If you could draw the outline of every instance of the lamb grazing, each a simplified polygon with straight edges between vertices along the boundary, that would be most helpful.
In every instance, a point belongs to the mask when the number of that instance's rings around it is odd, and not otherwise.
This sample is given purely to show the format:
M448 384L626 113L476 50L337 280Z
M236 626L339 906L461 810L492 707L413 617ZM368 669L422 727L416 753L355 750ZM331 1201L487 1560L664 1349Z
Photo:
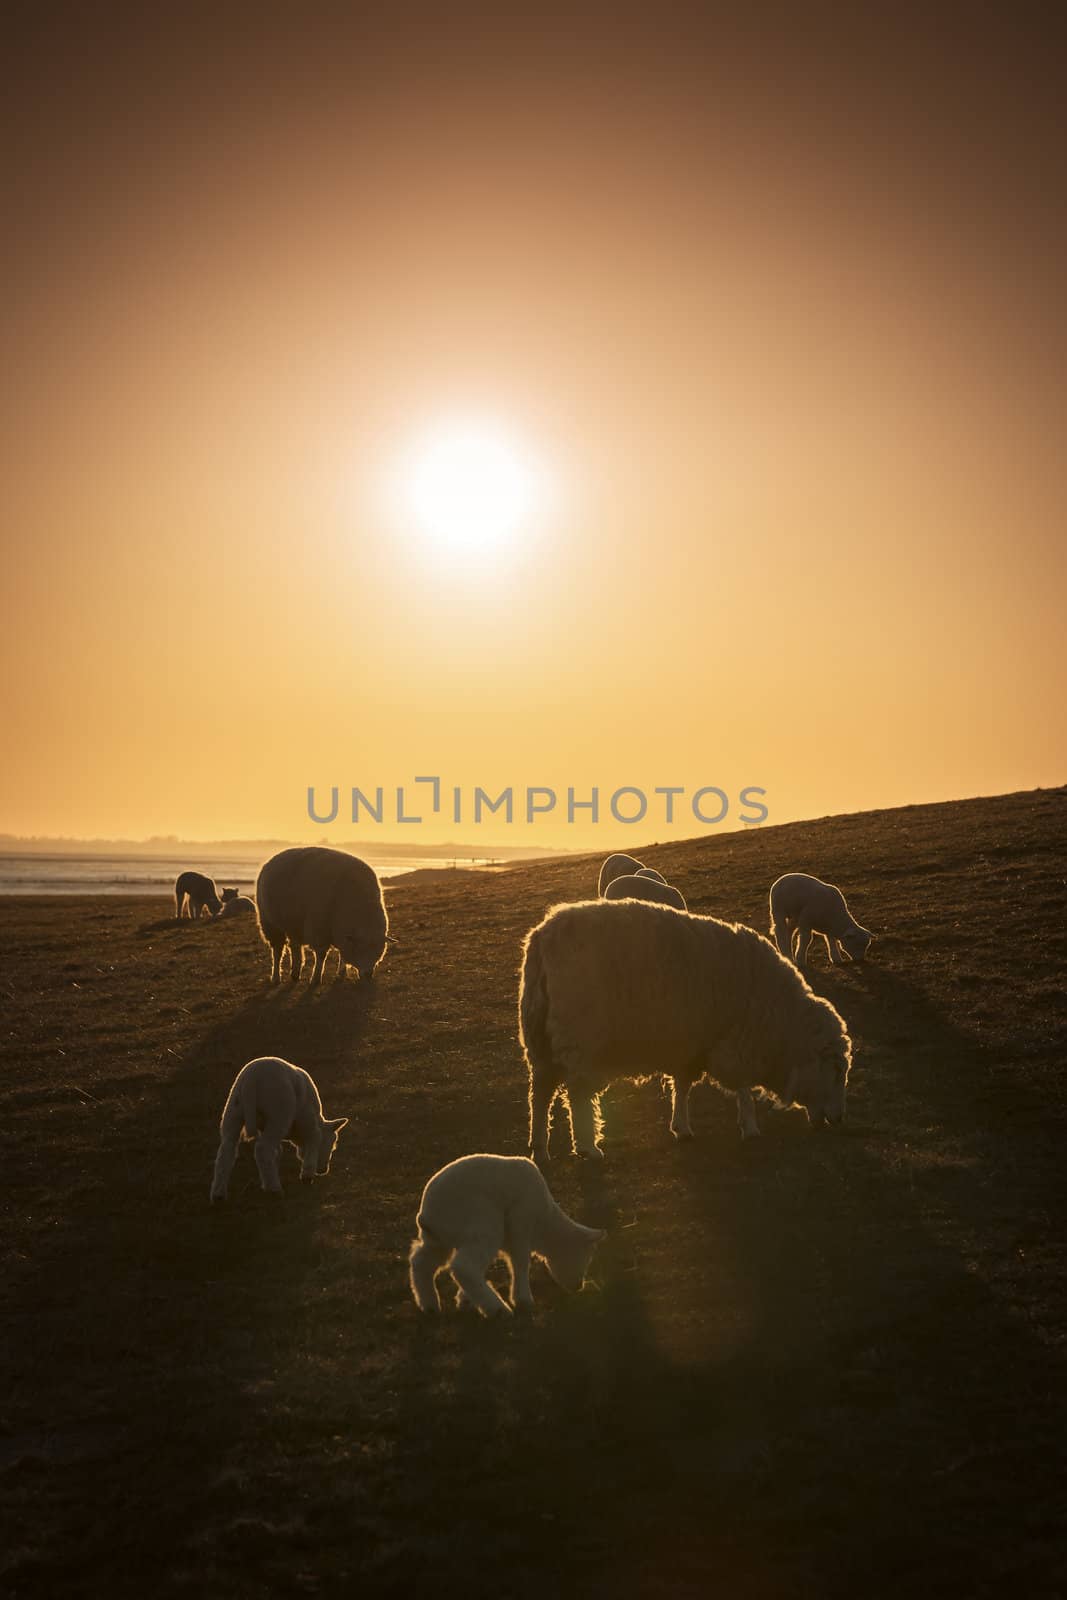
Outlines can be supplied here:
M239 894L236 888L223 888L221 895L222 907L218 917L224 918L255 913L256 907L253 899Z
M843 895L837 887L806 874L791 873L779 877L770 890L770 930L780 952L788 959L794 959L801 970L806 966L814 934L818 932L824 939L830 961L834 965L851 960L863 960L874 935L855 921L849 912Z
M620 876L633 874L642 869L642 864L631 856L622 853L609 856L604 862L600 871L598 883L598 896L603 897L610 883Z
M285 849L269 860L260 871L256 892L260 931L272 954L270 984L279 982L282 953L288 939L290 950L290 980L296 982L300 976L304 944L314 951L310 979L313 985L321 984L326 955L333 946L339 950L338 976L343 977L345 965L355 966L361 979L370 979L388 943L387 920L379 879L369 864L346 852L321 846Z
M175 884L175 918L181 920L187 905L191 919L199 920L205 907L213 917L217 915L222 904L214 881L206 875L192 871L184 871L177 878Z
M687 912L687 904L680 891L675 887L658 878L647 877L642 874L635 874L614 879L608 886L604 895L605 900L637 899L670 906L680 911Z
M319 1091L307 1071L279 1058L265 1057L251 1060L239 1072L231 1088L220 1120L220 1141L211 1189L211 1202L225 1201L241 1141L255 1141L254 1153L263 1191L282 1193L278 1169L279 1146L284 1141L295 1145L301 1157L301 1183L327 1174L340 1130L348 1123L348 1118L324 1119Z
M441 1310L435 1278L446 1265L459 1287L457 1306L472 1305L489 1317L534 1307L529 1280L531 1254L543 1259L556 1282L569 1291L581 1289L594 1248L604 1238L604 1231L583 1226L567 1216L557 1204L537 1166L525 1157L474 1154L451 1162L430 1179L424 1190L417 1219L418 1236L412 1243L409 1259L411 1288L418 1308L427 1313ZM490 1264L501 1254L507 1260L511 1275L511 1305L485 1279Z
M602 901L555 907L526 937L520 989L520 1033L529 1069L530 1149L536 1159L547 1160L550 1110L555 1096L562 1093L570 1116L573 1146L579 1155L598 1156L599 1095L612 1081L661 1075L672 1084L671 1131L678 1140L691 1138L688 1105L691 1086L704 1076L737 1096L739 1125L745 1138L758 1134L751 1089L758 1085L779 1103L805 1106L812 1125L843 1120L851 1046L843 1021L828 1001L815 996L801 975L764 937L745 927L632 900Z
M668 881L655 869L645 867L641 867L634 875L639 877L646 878L665 884Z

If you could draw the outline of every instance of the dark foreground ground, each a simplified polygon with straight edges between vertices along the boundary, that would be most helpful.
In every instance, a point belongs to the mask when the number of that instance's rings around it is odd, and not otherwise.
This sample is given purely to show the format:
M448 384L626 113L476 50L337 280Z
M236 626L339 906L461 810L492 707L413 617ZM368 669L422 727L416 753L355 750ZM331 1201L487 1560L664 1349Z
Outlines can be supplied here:
M880 934L868 964L815 976L851 1026L856 1056L847 1128L815 1137L798 1113L764 1113L764 1140L742 1147L730 1103L708 1086L694 1092L695 1143L674 1147L658 1085L617 1089L605 1102L609 1160L596 1172L557 1151L550 1179L564 1207L612 1232L593 1266L597 1286L569 1299L537 1272L535 1318L504 1327L457 1315L419 1322L406 1287L406 1253L422 1183L442 1163L468 1151L525 1149L525 1089L514 1014L520 937L551 903L589 893L597 864L581 859L398 885L389 892L396 946L373 984L268 992L266 955L248 924L174 925L160 901L10 900L0 905L3 1176L2 1582L13 1596L408 1594L651 1596L1001 1595L1006 1585L1033 1600L1065 1594L1065 1326L1067 798L1059 791L788 826L641 852L687 893L691 908L766 927L766 888L782 869L807 869L846 885L854 912ZM263 1052L286 1054L317 1077L329 1115L350 1115L330 1178L302 1192L289 1159L284 1203L260 1196L246 1148L224 1213L207 1206L218 1113L237 1067Z

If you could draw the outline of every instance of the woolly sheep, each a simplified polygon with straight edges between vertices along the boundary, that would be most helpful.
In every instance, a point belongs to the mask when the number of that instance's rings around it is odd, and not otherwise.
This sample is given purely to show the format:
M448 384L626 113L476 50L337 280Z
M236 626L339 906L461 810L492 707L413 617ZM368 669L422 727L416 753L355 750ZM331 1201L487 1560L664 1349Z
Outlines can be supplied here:
M620 853L609 856L604 862L600 871L598 883L598 896L603 897L610 883L619 877L636 873L642 869L642 864L630 855Z
M801 975L766 939L748 928L637 901L603 901L556 907L526 936L520 990L520 1032L529 1070L530 1152L547 1160L550 1108L561 1092L571 1120L572 1144L579 1155L598 1156L599 1095L612 1081L661 1075L672 1084L671 1131L678 1140L692 1137L687 1104L692 1085L704 1076L736 1096L741 1133L746 1139L759 1133L750 1091L758 1085L777 1103L803 1105L813 1126L843 1119L851 1048L844 1022L828 1001L815 996Z
M256 909L255 902L252 898L240 895L236 888L223 888L221 895L222 906L219 915L220 919L242 915L254 914Z
M636 874L617 878L608 885L603 898L607 900L618 900L630 898L671 906L680 911L687 911L686 901L679 890L661 879Z
M270 984L279 982L282 953L287 939L290 947L290 981L298 981L305 943L314 951L310 979L313 985L321 984L326 955L335 946L339 953L339 978L348 964L357 968L360 978L369 979L384 953L388 939L386 913L378 876L366 862L346 852L320 846L285 849L269 860L260 871L256 892L260 931L272 954Z
M175 918L181 920L187 905L191 919L199 920L205 907L213 917L219 913L221 903L216 885L210 877L195 871L184 871L177 878L175 884Z
M283 1141L295 1145L301 1157L301 1183L327 1174L340 1130L348 1123L348 1118L325 1119L318 1089L308 1072L280 1058L265 1057L252 1060L240 1070L231 1088L220 1119L220 1141L211 1189L211 1202L225 1201L241 1141L254 1141L255 1159L264 1192L282 1193L278 1167L279 1146Z
M634 875L638 877L646 878L663 883L668 881L655 869L645 867L641 867Z
M605 1234L571 1220L557 1204L537 1166L525 1157L473 1154L451 1162L431 1178L424 1190L417 1219L418 1236L412 1243L409 1259L410 1283L417 1306L426 1313L442 1309L435 1278L446 1265L459 1287L457 1306L472 1305L489 1317L534 1308L529 1279L531 1254L543 1259L554 1279L565 1289L576 1292L582 1286L593 1251ZM511 1276L511 1305L485 1280L489 1265L501 1254L507 1261Z
M800 873L791 873L779 877L770 890L770 931L782 955L795 961L799 969L805 968L815 932L823 936L831 964L864 959L873 935L854 920L839 889L812 876Z

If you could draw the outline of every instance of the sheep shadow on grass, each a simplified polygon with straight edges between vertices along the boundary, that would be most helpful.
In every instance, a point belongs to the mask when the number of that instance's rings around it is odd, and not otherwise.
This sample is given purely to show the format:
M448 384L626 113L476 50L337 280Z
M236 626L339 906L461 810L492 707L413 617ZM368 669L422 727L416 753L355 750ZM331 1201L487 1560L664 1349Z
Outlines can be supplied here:
M1057 1487L1047 1464L1063 1455L1062 1363L1042 1329L1041 1281L1011 1256L1055 1184L1056 1151L1045 1137L1035 1178L988 1095L989 1054L911 981L873 967L824 983L847 1018L856 1043L857 1079L851 1107L864 1131L812 1133L798 1113L762 1111L763 1137L755 1148L738 1140L731 1101L706 1088L693 1095L698 1140L681 1146L647 1131L664 1110L650 1084L613 1094L604 1164L553 1160L545 1175L564 1207L582 1221L611 1229L590 1270L599 1286L568 1298L537 1272L533 1318L485 1323L472 1313L410 1318L393 1419L406 1467L423 1486L418 1531L403 1554L417 1572L461 1572L464 1549L492 1530L495 1550L524 1552L507 1592L536 1593L552 1563L536 1553L544 1540L566 1558L567 1591L595 1595L704 1593L710 1572L734 1594L894 1594L909 1581L923 1592L995 1595L1007 1580L1042 1592L1056 1570Z
M259 992L204 1027L199 1008L227 1003L182 974L163 1010L182 1019L175 1049L148 1056L122 1049L120 984L101 1044L91 1027L64 1041L72 1072L92 1088L72 1109L52 1097L41 1103L62 1109L61 1157L69 1174L55 1220L20 1264L17 1292L33 1313L12 1318L5 1355L12 1405L6 1420L30 1514L37 1473L49 1470L62 1443L67 1489L91 1508L78 1541L47 1542L47 1512L39 1505L10 1549L9 1573L20 1593L170 1592L187 1548L220 1504L238 1517L244 1477L226 1477L235 1450L251 1460L273 1414L289 1415L277 1398L278 1371L295 1349L313 1348L319 1336L324 1278L322 1238L334 1175L302 1187L295 1157L282 1162L283 1197L262 1194L249 1145L242 1153L226 1206L211 1208L208 1197L222 1105L239 1066L258 1054L283 1054L312 1072L330 1115L352 1114L357 1100L362 1042L376 1015L373 987L352 983L317 1007L287 997L270 1006ZM335 1170L354 1155L353 1129L345 1129L334 1159ZM169 1574L160 1570L161 1540L169 1550ZM44 1144L35 1162L22 1158L31 1178L44 1157ZM45 1132L56 1139L58 1110ZM110 1496L122 1514L104 1512Z

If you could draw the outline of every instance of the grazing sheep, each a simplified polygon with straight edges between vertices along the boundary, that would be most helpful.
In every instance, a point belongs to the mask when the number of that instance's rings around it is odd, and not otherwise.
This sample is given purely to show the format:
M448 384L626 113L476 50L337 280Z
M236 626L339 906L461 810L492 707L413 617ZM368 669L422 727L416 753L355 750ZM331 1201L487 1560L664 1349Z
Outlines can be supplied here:
M222 907L218 917L223 918L250 914L254 914L256 909L255 902L252 898L240 895L236 888L224 888L221 893Z
M818 932L824 939L831 964L863 959L874 935L853 920L840 889L807 874L791 873L779 877L770 890L770 930L780 952L803 970L806 964L814 934Z
M642 864L630 855L620 853L609 856L604 862L600 871L598 883L598 896L603 897L610 883L620 876L633 874L642 869Z
M420 1311L440 1311L441 1305L435 1281L437 1273L447 1265L459 1288L457 1306L471 1304L487 1316L511 1314L512 1308L533 1309L529 1277L531 1254L543 1259L556 1282L569 1291L581 1289L592 1254L605 1232L576 1223L559 1208L537 1166L527 1158L474 1154L451 1162L430 1179L425 1188L417 1218L418 1235L410 1249L410 1284ZM507 1260L511 1275L511 1305L485 1279L489 1266L501 1254Z
M607 900L636 899L670 906L681 911L687 911L686 901L678 889L659 878L646 877L642 873L616 878L608 885L603 898Z
M175 884L175 918L181 920L187 904L191 919L199 920L205 907L213 917L217 915L222 904L214 881L206 875L192 871L184 871L177 878Z
M852 1048L842 1019L828 1002L814 995L801 975L766 939L748 928L655 905L606 900L555 907L526 937L520 991L520 1033L529 1069L530 1148L536 1159L547 1159L550 1108L557 1093L562 1093L571 1119L572 1142L578 1155L598 1156L599 1095L612 1081L661 1075L672 1082L671 1132L680 1140L692 1137L687 1108L691 1086L704 1076L737 1096L739 1125L745 1138L759 1134L750 1091L760 1085L776 1102L805 1106L812 1125L842 1120Z
M285 849L269 860L259 872L256 895L260 930L272 953L270 984L279 982L281 957L287 939L290 947L291 982L299 979L304 945L310 945L314 954L310 977L312 985L321 984L326 956L331 947L339 949L339 978L348 964L356 967L362 979L369 979L384 953L388 939L386 915L379 878L367 863L344 851L318 846Z
M211 1202L224 1201L241 1141L254 1141L256 1163L264 1192L282 1193L278 1169L279 1146L284 1141L295 1145L301 1157L301 1183L327 1174L340 1130L348 1123L348 1118L324 1119L319 1091L308 1072L279 1058L265 1057L251 1060L239 1072L231 1088L220 1121L220 1141L211 1189Z
M640 877L646 878L666 884L667 880L655 869L645 867L641 867L634 875Z

